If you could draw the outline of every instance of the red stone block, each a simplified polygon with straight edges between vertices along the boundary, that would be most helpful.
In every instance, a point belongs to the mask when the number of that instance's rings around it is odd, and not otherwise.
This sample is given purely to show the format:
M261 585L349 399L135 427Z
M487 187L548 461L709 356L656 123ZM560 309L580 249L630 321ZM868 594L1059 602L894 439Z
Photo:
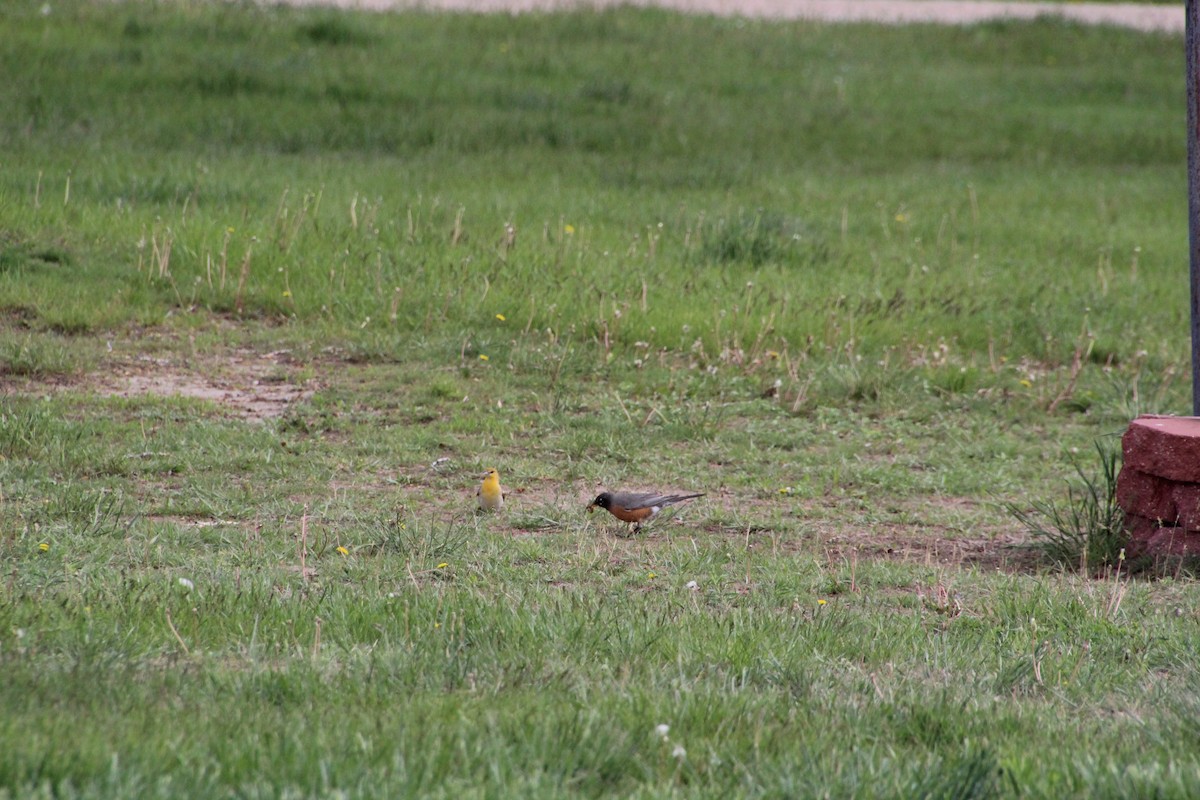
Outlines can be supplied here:
M1179 417L1146 415L1135 419L1130 425L1122 439L1124 467L1153 476L1186 483L1200 483L1200 417Z
M1162 526L1158 520L1127 513L1125 523L1126 530L1130 532L1130 540L1126 548L1126 556L1131 559L1146 555L1195 556L1200 555L1200 533L1192 532L1180 527Z
M1116 493L1118 505L1126 512L1125 526L1130 535L1127 553L1131 558L1145 555L1200 556L1200 417L1142 416L1132 422L1122 439L1123 463L1118 479Z
M1194 531L1200 531L1200 483L1179 482L1144 473L1125 465L1118 476L1116 495L1118 505L1128 513L1178 526Z
M1166 519L1175 515L1170 503L1169 492L1170 482L1134 469L1125 463L1118 475L1116 493L1117 504L1128 513L1151 519Z

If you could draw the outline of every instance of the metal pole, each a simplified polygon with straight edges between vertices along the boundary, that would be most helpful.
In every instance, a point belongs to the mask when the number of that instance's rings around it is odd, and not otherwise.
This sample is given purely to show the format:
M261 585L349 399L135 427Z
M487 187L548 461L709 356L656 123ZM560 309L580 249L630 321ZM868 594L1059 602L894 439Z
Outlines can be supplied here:
M1188 129L1187 134L1190 261L1190 305L1192 362L1193 416L1200 416L1200 107L1199 71L1200 63L1200 0L1186 0L1185 46L1186 54L1187 118Z

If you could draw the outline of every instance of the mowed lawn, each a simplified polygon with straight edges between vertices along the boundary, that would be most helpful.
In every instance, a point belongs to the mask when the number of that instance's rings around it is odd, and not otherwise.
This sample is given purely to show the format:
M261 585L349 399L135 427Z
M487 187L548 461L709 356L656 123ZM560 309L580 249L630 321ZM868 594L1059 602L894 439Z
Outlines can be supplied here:
M1045 21L960 27L785 24L628 9L514 16L305 10L237 3L18 1L0 7L0 706L0 797L1180 797L1200 795L1200 604L1190 563L1130 564L1113 555L1055 562L1013 512L1072 505L1134 415L1190 411L1183 45L1181 38ZM629 535L614 518L583 509L604 488L706 493ZM502 512L477 515L475 493L485 469L498 468L508 497Z

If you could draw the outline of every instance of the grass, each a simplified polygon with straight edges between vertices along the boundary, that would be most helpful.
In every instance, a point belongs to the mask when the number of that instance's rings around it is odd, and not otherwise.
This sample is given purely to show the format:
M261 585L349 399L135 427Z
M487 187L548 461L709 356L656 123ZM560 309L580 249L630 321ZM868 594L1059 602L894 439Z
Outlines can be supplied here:
M1200 612L1186 572L1153 581L1055 571L1007 509L1053 508L1080 457L1139 412L1186 412L1186 322L1182 79L1178 39L1047 21L952 28L774 24L631 10L508 17L411 13L376 16L243 5L62 3L4 8L0 130L0 559L0 796L440 796L1187 797L1197 794L1194 645ZM707 491L629 540L614 520L582 511L600 487ZM496 466L509 493L503 515L473 514L478 474Z

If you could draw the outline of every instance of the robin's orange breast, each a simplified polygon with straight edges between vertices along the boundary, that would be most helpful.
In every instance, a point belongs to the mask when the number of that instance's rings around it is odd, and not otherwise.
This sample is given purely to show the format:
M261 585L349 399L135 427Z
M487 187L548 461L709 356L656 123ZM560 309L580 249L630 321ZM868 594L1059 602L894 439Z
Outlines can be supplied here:
M638 523L650 517L654 514L654 508L648 507L633 509L629 509L616 505L612 505L609 509L610 513L618 519L630 523Z

